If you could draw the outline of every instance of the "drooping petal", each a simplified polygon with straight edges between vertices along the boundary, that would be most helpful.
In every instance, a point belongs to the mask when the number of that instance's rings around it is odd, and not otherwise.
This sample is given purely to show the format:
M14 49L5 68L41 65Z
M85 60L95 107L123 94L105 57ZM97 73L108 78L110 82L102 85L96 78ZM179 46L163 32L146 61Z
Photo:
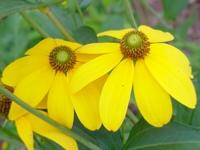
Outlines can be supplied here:
M30 114L26 116L27 119L30 123L32 127L33 131L40 135L52 140L53 141L54 141L60 145L65 149L70 150L78 150L78 147L76 141L72 138L64 134L54 127L50 125L42 120L38 118L33 115Z
M48 95L48 99L47 104L49 116L62 124L68 126L66 127L71 128L73 124L74 114L73 106L72 105L69 94L69 82L66 75L62 73L57 73L55 77L54 81Z
M104 126L109 130L115 131L119 129L125 117L130 98L132 87L133 80L134 68L132 60L128 59L125 59L112 71L104 85L100 99L100 116L102 120Z
M181 60L177 61L179 63L174 63L174 61L169 61L169 59L164 60L166 59L160 56L163 54L159 55L154 54L157 48L160 52L163 49L158 49L161 47L156 45L151 46L151 49L149 54L145 59L145 63L148 69L159 84L173 97L181 103L190 108L195 108L196 102L196 95L193 83L192 82L188 76L186 76L187 73L182 71L184 70L179 68L184 66L185 65L180 65L176 66L182 61L183 63L185 62ZM178 59L176 60L181 59L175 56L175 58L172 54L171 57L174 57L173 60ZM188 69L183 69L186 70Z
M64 46L68 47L72 50L75 50L79 48L80 46L81 48L81 44L73 42L67 41L60 39L55 39L55 44L56 42L55 47L60 46Z
M47 93L54 78L54 72L51 68L47 67L44 67L39 70L34 72L21 81L16 88L14 94L22 100L28 104L33 107L37 106L43 99ZM20 107L20 106L15 103L12 103L11 108L9 114L9 118L10 120L14 120L24 114L26 111Z
M142 26L139 26L138 30L142 32L148 37L149 41L149 42L153 43L164 42L172 41L174 38L172 34L168 32L164 32L159 30L157 30L145 25L140 25Z
M99 78L108 72L118 64L122 58L123 57L120 51L118 52L113 53L109 54L106 54L98 57L84 64L76 70L76 71L73 77L72 76L71 87L71 91L74 93L78 92L80 90L91 82Z
M28 150L34 150L34 146L33 133L32 128L29 122L26 118L22 117L21 117L15 121L16 128L19 136L25 145Z
M143 117L152 125L158 127L160 127L164 125L170 121L172 114L172 106L169 94L163 89L162 88L152 76L147 69L143 60L138 60L135 67L134 84L134 90L136 101L136 103Z
M93 44L88 44L78 49L77 49L76 53L91 54L100 54L111 53L116 51L120 51L120 44L118 43L91 43Z
M63 147L64 149L69 150L78 150L78 146L75 140L72 138L63 134L63 133L55 131L56 132L52 131L54 132L49 131L51 132L44 132L46 133L40 132L37 133L39 134L53 141L54 141Z
M189 60L188 59L180 50L168 44L162 43L157 43L155 44L151 44L151 55L162 58L164 59L160 59L160 61L167 62L172 62L167 65L172 65L171 67L177 66L176 67L177 69L184 74L187 78L191 78L192 76L192 72Z
M98 33L98 37L105 36L114 37L112 38L122 39L123 38L126 33L127 35L127 33L132 31L136 29L132 28L126 28L128 29L114 30L109 30L104 32Z
M47 38L41 41L36 45L28 50L26 53L26 55L39 55L37 54L42 55L48 56L53 49L55 48L56 44L55 40L52 38Z
M48 57L42 56L26 56L24 57L19 59L15 61L6 67L3 72L2 78L2 82L7 85L14 87L24 78L28 75L37 70L43 66L47 65L48 61Z
M99 107L100 91L99 87L102 86L103 83L100 82L106 82L102 79L104 79L104 77L101 78L97 80L99 81L95 81L91 83L77 93L73 95L72 96L72 102L77 115L79 119L85 127L89 129L90 130L96 130L100 128L101 126L101 121L99 111Z

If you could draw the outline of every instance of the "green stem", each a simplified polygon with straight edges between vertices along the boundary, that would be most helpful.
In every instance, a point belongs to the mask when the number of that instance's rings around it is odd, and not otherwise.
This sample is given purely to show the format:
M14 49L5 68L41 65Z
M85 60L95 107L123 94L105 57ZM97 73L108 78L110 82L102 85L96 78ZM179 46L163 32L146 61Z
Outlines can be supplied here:
M42 37L50 37L50 35L43 30L30 16L27 16L29 15L25 12L20 12L20 13L25 20L39 33L40 33Z
M124 0L124 2L126 13L131 22L132 26L136 28L138 27L134 16L134 12L132 8L131 4L129 0Z
M0 86L0 93L4 95L27 111L38 117L44 121L57 128L62 132L68 136L70 136L78 141L87 147L93 150L100 150L102 149L88 140L87 139L80 136L71 130L62 125L55 121L50 118L44 114L33 108L18 98L9 91L6 89L1 85Z
M133 124L137 123L139 120L135 114L129 109L128 109L127 113L127 117L130 119Z
M83 20L84 16L78 2L78 0L74 0L75 2L76 8L80 16L82 22L84 22L84 18Z
M40 9L43 10L41 11L45 13L54 24L60 31L66 39L72 41L76 41L74 39L69 33L68 29L65 27L63 25L55 15L49 8Z

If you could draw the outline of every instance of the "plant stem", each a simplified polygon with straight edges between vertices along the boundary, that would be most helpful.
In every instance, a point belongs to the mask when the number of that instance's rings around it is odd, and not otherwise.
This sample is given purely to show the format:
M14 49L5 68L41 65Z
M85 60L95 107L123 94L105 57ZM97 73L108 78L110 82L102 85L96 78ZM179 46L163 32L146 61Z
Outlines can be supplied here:
M84 21L83 17L84 19L83 15L84 16L78 2L78 0L74 0L76 7L77 10L80 16L81 21L84 22Z
M73 37L69 34L69 32L66 27L63 26L63 25L55 15L49 8L44 8L40 10L43 10L41 11L45 13L54 24L59 30L67 40L74 41L75 41Z
M128 109L127 113L127 117L130 119L133 124L137 123L139 120L135 114L129 109Z
M134 12L132 8L131 4L129 0L123 0L124 2L126 13L131 22L132 26L136 28L138 27L134 16Z
M49 37L50 35L43 30L30 16L27 16L29 15L25 12L20 12L21 16L34 28L37 32L41 34L42 37Z
M53 120L44 114L43 114L30 106L18 98L9 91L6 89L1 85L0 86L0 93L7 97L11 100L13 101L27 111L38 117L44 121L48 123L56 128L57 128L61 131L68 136L70 136L78 141L87 147L93 150L100 150L102 149L88 140L87 139L80 136L73 131L69 129L57 122Z

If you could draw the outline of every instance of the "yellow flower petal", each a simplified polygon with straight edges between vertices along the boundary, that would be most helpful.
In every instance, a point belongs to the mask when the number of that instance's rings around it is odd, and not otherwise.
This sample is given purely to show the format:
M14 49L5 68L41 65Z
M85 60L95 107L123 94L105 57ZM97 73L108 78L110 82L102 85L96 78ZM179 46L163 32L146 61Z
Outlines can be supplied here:
M28 76L23 80L19 83L15 90L14 94L28 104L33 107L37 106L43 99L47 93L54 78L54 71L51 69L47 67L44 67L39 70L34 72ZM14 120L24 114L26 111L20 107L20 106L15 103L12 103L11 108L9 114L9 118L10 120Z
M73 42L67 41L60 39L55 39L55 47L58 46L65 46L70 48L71 50L75 50L82 46L81 44Z
M72 96L72 102L77 115L79 119L85 127L91 130L96 130L100 128L101 126L101 121L99 111L99 104L100 92L98 88L99 85L95 85L100 83L96 82L92 82L94 83L91 83L87 86L81 90L77 93L73 95ZM90 93L92 94L89 94Z
M54 81L48 95L48 99L47 104L49 116L62 124L68 126L66 127L71 128L73 124L74 115L74 111L73 106L70 99L68 85L69 82L66 75L62 73L57 73L55 77Z
M47 109L47 96L45 96L45 97L38 105L37 107L36 105L37 109Z
M99 56L98 54L88 54L76 53L76 58L77 62L79 62L84 63L89 61Z
M164 58L159 60L165 63L166 62L172 62L167 65L172 65L171 67L177 66L175 67L188 78L191 78L192 76L192 72L189 60L188 59L180 50L168 44L162 43L157 43L155 44L151 44L151 52L150 50L151 55L161 57L159 58Z
M28 50L26 53L26 55L39 55L37 54L41 55L45 55L48 56L51 51L55 48L56 44L55 40L52 38L47 38L41 41L36 45Z
M174 61L169 61L169 59L166 59L162 57L162 55L163 54L159 55L154 54L155 51L161 51L163 50L159 48L161 47L156 45L151 46L151 49L149 54L145 59L145 63L147 67L151 73L160 85L173 97L181 103L190 108L195 108L196 102L196 95L194 87L192 82L188 76L186 76L186 73L183 73L183 70L179 68L184 66L180 65L176 66L183 60L179 60L181 58L172 55L170 56L175 58L171 59L172 60L176 60L176 58L178 63L174 63Z
M44 132L38 132L38 134L39 134L53 141L54 141L63 147L64 149L69 150L78 150L78 146L75 140L72 138L63 134L64 133L59 132L55 131L57 132L52 131L54 132L49 131L51 132L47 132L43 133Z
M128 29L114 30L109 30L104 32L98 33L97 37L98 36L99 37L103 36L107 36L119 39L122 39L126 33L127 34L129 32L135 30L132 28L126 28Z
M130 98L132 87L133 80L134 68L132 60L128 59L125 59L112 71L107 80L103 88L102 93L100 99L100 115L104 126L109 130L115 131L119 129L125 117Z
M31 73L37 70L43 66L47 65L47 63L48 57L42 56L26 56L24 57L19 59L15 61L6 67L3 72L2 82L7 85L14 87L24 78Z
M78 150L78 147L76 141L72 138L68 136L67 136L54 127L50 125L42 120L38 118L31 114L26 116L27 119L30 123L32 127L33 131L40 135L52 140L53 141L54 141L60 145L65 149L70 150Z
M34 150L34 146L33 133L31 126L27 119L23 117L20 118L15 121L17 131L19 136L25 145L28 150Z
M172 34L168 32L164 32L159 30L154 29L148 26L142 25L140 26L139 26L138 30L144 33L148 38L151 43L165 42L172 41L174 38Z
M93 44L88 44L84 46L80 47L82 48L77 49L76 53L92 54L98 54L111 53L116 51L120 51L120 44L118 43L91 43Z
M160 127L169 122L171 118L172 114L172 106L171 102L170 97L160 86L151 75L147 69L143 60L138 60L135 67L134 86L134 91L136 99L136 103L143 117L152 125L158 127Z
M123 57L120 51L118 52L113 53L109 54L106 54L98 57L84 64L76 70L76 71L73 77L72 76L71 87L71 91L74 93L78 92L80 90L91 82L99 78L108 72L118 64L122 58Z

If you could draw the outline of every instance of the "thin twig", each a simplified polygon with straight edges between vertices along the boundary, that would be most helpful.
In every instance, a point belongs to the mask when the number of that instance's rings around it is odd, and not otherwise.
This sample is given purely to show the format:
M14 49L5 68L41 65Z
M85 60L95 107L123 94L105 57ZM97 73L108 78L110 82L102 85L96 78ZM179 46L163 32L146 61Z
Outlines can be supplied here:
M137 28L137 24L134 16L134 12L130 2L129 0L124 0L124 4L126 13L131 22L132 26L136 28Z
M68 29L65 27L63 25L56 16L50 9L51 8L45 8L40 10L45 13L54 24L59 30L67 40L74 41L76 41L74 39L69 33Z
M41 34L42 37L50 37L50 35L39 26L26 12L20 12L21 16L34 28L37 32Z

